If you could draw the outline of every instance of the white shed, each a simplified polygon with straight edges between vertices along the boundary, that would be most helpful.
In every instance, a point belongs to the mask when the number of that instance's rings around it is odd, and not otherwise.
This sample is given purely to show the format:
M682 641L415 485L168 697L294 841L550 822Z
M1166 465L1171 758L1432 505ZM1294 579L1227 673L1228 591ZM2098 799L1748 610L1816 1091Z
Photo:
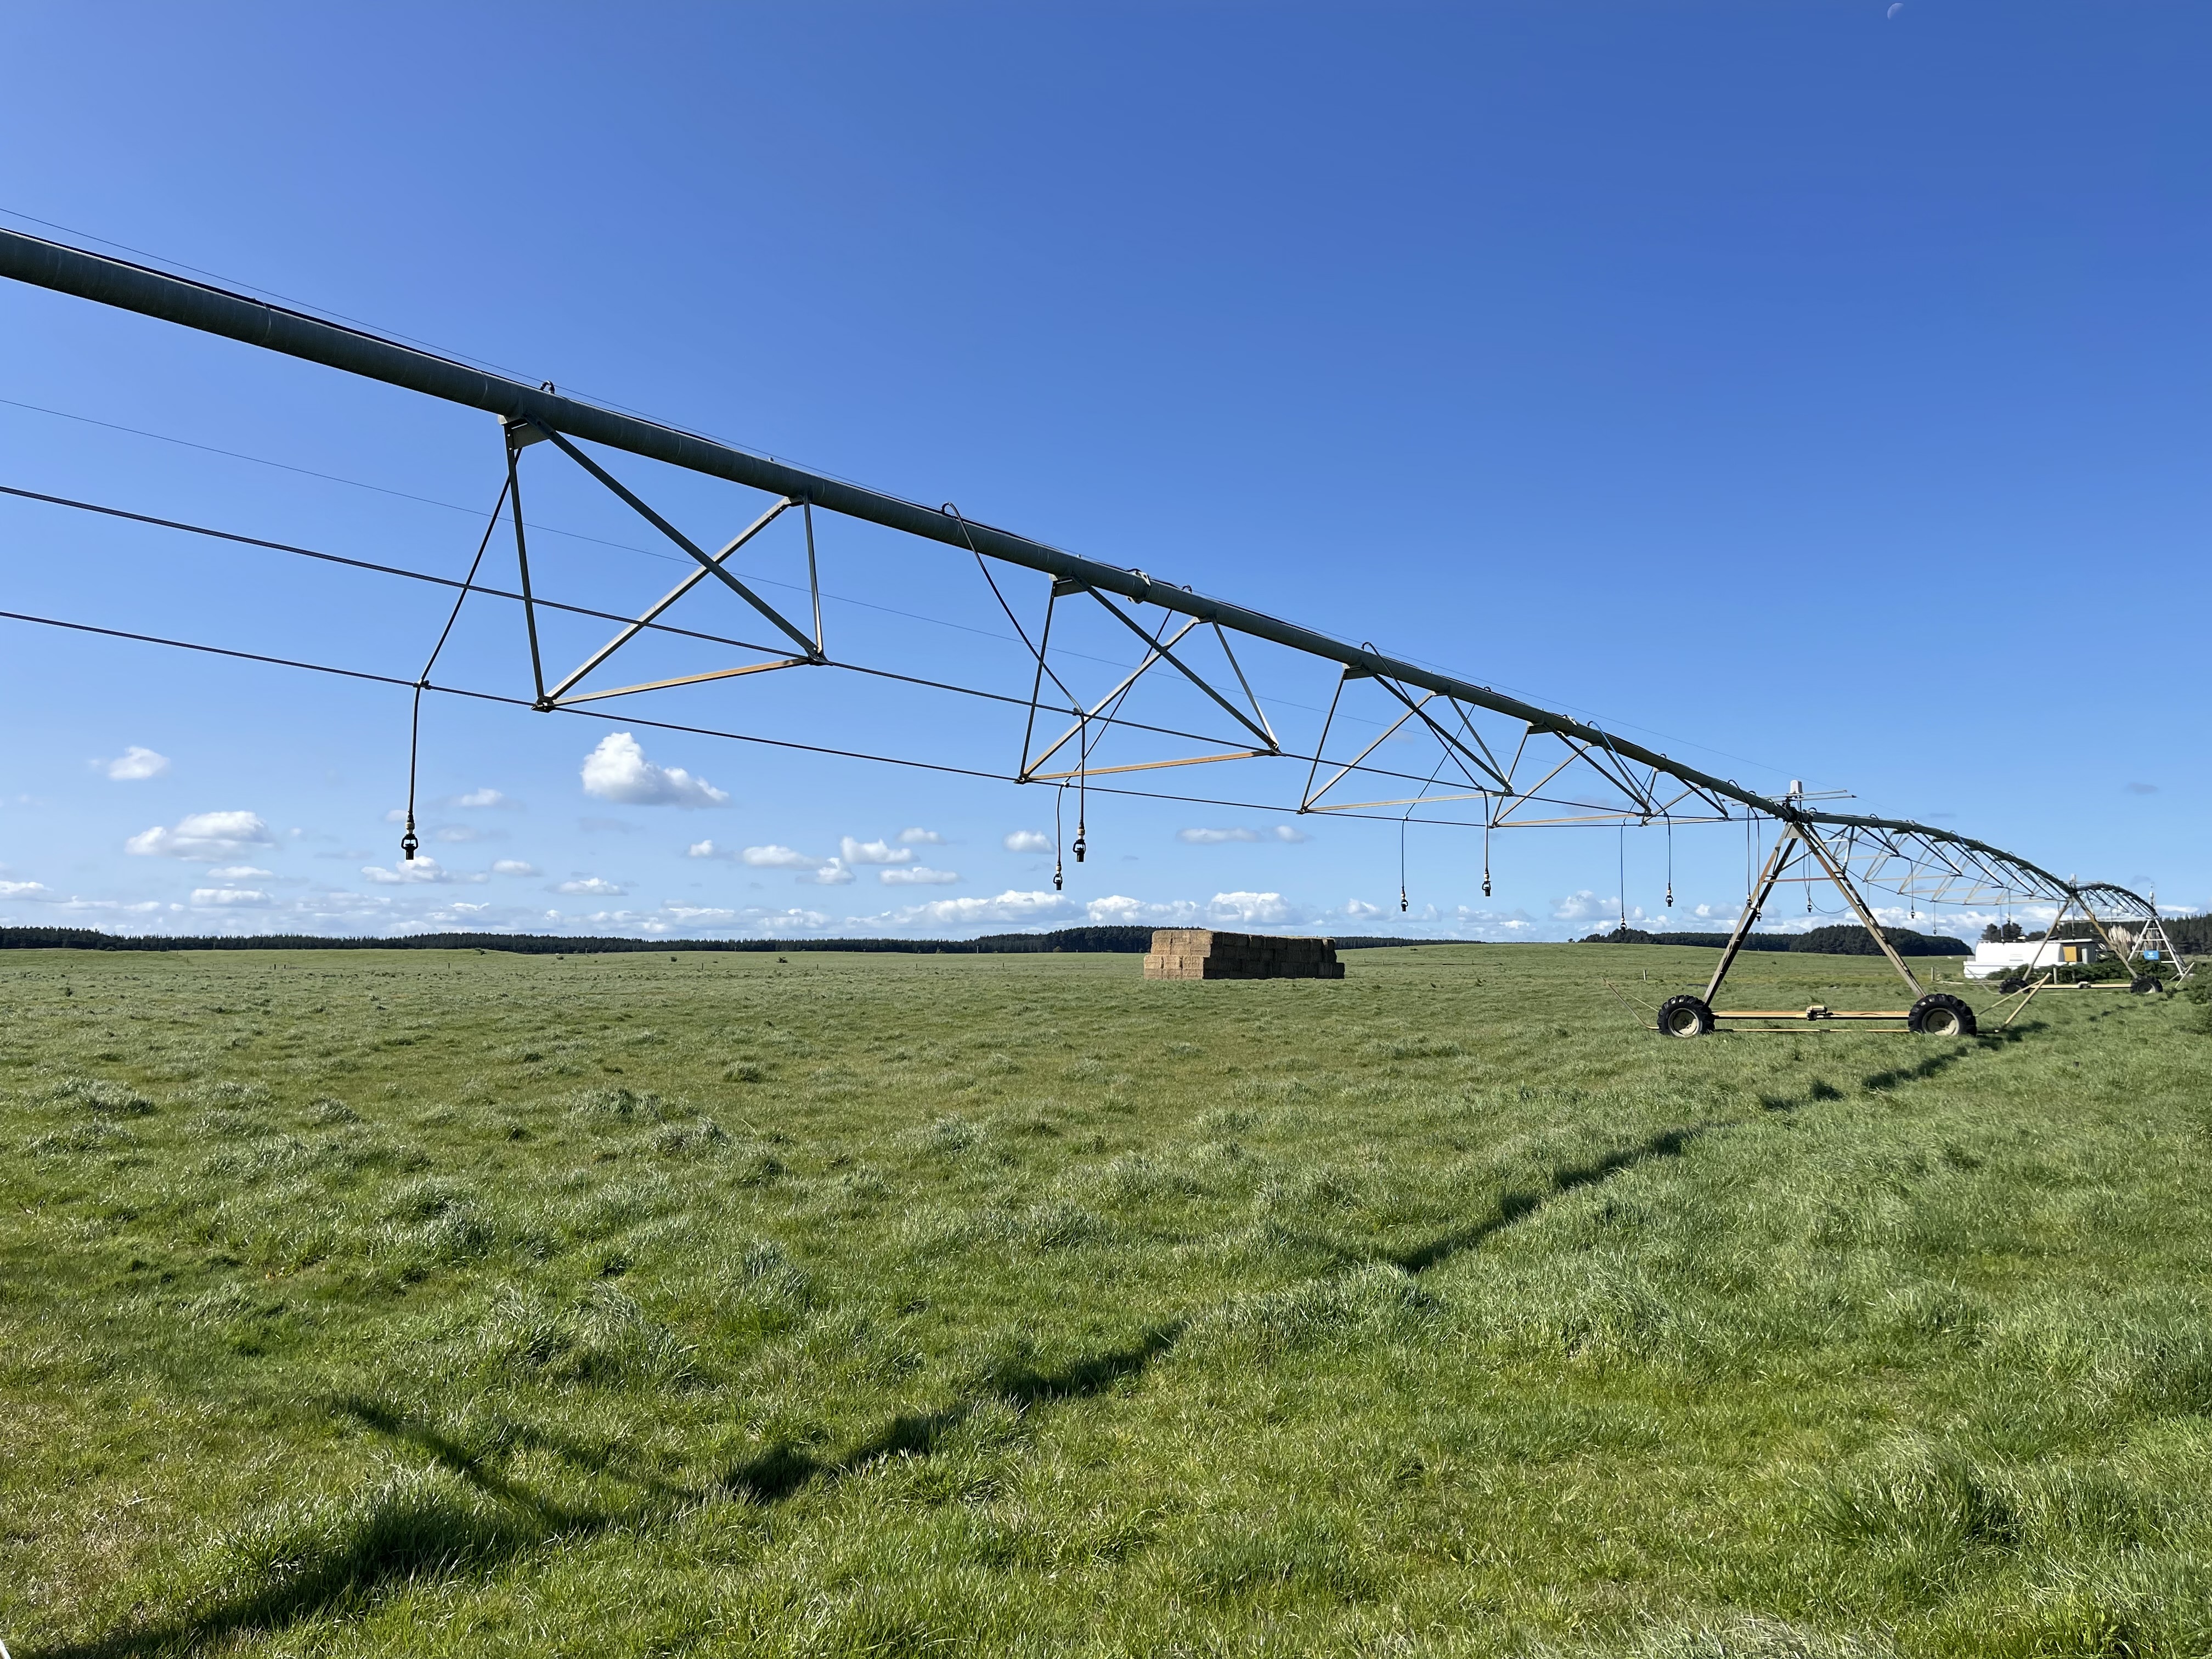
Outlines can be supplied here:
M2103 954L2096 941L2083 939L2046 939L2033 941L1978 944L1963 969L1966 978L1977 980L2002 977L2013 973L2039 970L2056 965L2085 963L2097 960Z

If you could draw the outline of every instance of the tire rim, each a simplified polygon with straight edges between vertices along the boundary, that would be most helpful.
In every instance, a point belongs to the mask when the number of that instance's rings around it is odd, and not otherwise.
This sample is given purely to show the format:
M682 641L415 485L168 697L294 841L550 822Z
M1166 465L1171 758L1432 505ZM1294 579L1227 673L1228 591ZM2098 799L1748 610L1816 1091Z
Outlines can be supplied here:
M1687 1036L1698 1034L1701 1024L1695 1011L1688 1008L1679 1008L1670 1012L1668 1028L1670 1034L1678 1036Z
M1942 1006L1929 1010L1923 1017L1923 1028L1925 1032L1937 1036L1956 1036L1960 1029L1960 1021L1955 1011Z

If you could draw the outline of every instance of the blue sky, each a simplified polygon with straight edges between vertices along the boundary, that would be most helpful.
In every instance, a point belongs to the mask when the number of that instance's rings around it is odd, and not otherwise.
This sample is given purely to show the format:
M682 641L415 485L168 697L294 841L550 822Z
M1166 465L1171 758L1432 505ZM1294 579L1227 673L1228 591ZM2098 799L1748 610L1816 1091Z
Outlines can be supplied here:
M115 243L1303 622L1579 714L1747 786L1849 788L1862 809L1938 820L2063 871L2212 903L2201 646L2206 585L2208 10L2198 5L1763 3L544 9L9 8L0 17L0 223ZM1565 937L1619 913L1690 926L1732 914L1744 887L1741 831L1682 829L1669 855L1661 830L1501 835L1485 898L1480 836L1417 824L1404 837L1389 823L1091 794L1086 860L1052 889L1053 791L668 731L647 720L1009 771L1021 734L1004 712L849 674L793 670L606 705L615 721L428 699L419 795L430 864L399 864L408 701L403 690L0 621L0 921L136 930L387 932L459 925L613 933L969 933L1104 919L1492 937ZM0 285L0 483L452 576L465 570L502 476L489 418L58 295ZM7 610L411 677L446 618L436 589L0 497ZM817 526L832 653L929 677L1020 680L1024 659L971 562L822 514ZM585 606L634 608L681 574L664 543L539 447L525 461L541 589ZM726 538L763 505L745 492L617 457L614 468L700 540ZM528 660L512 609L471 599L440 678L522 694ZM1285 658L1245 665L1286 724L1317 721L1333 681ZM744 552L763 592L798 604L804 545L789 516ZM1218 766L1193 793L1267 804L1283 788ZM675 641L638 656L649 673L721 665L714 648ZM730 595L699 592L688 625L746 635ZM1109 631L1069 639L1106 684L1128 653ZM549 653L580 656L598 637L572 617L549 629Z

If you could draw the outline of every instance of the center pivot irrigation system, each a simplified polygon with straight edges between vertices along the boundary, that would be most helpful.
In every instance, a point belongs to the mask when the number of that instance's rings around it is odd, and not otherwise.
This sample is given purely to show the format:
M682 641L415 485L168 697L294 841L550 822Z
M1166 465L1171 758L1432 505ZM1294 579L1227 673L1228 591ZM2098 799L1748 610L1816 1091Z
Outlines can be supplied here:
M2053 902L2052 930L2076 913L2111 952L2132 964L2164 942L2154 903L2116 885L2078 884L1992 845L1917 823L1818 810L1797 785L1778 799L1747 790L1592 725L1432 668L965 518L953 505L929 507L246 295L20 233L0 229L0 276L233 339L496 416L502 425L505 483L468 576L461 581L20 489L7 494L457 589L453 616L471 594L520 606L530 653L528 697L432 683L429 663L417 676L374 674L12 612L13 619L335 672L411 690L417 726L426 690L606 719L605 702L789 671L839 671L890 681L904 690L983 699L1019 734L1018 762L1010 772L623 715L628 722L988 778L1076 792L1075 860L1085 858L1086 797L1094 792L1397 823L1444 824L1480 832L1486 896L1493 833L1542 827L1663 826L1669 841L1676 825L1742 823L1756 872L1743 912L1702 995L1673 997L1658 1012L1660 1031L1698 1036L1721 1020L1902 1019L1916 1033L1972 1035L1975 1014L1955 996L1928 994L1884 935L1862 890L1880 888L1919 905ZM941 545L975 568L1019 642L1020 683L977 686L833 656L824 632L816 514L838 514ZM532 587L530 538L521 507L526 453L541 444L637 514L693 568L663 597L635 616L555 602ZM1713 1004L1741 945L1781 884L1832 884L1872 934L1915 999L1908 1010L1717 1012ZM764 493L766 508L711 553L617 477L583 445L647 459ZM774 523L795 512L805 532L805 610L774 604L732 561ZM643 639L672 636L735 650L740 659L708 670L607 686L600 671ZM678 627L661 618L696 587L710 581L732 595L766 644ZM614 635L568 672L548 659L544 623L579 616L619 623ZM1334 673L1310 705L1256 691L1237 645L1283 669ZM478 581L486 550L504 520L513 526L515 588ZM1269 785L1234 798L1157 787L1170 780L1263 774ZM1137 718L1164 681L1194 720ZM1019 605L1009 568L1048 578L1041 605ZM1322 715L1309 742L1285 741L1290 710ZM1123 646L1107 676L1093 645L1101 631ZM415 857L411 764L405 856Z

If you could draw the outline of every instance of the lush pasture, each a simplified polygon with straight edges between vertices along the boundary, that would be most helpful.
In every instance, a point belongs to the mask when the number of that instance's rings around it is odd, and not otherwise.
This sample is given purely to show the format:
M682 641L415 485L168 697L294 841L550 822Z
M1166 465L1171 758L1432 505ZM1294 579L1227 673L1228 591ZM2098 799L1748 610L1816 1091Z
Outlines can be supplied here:
M1960 1043L1845 1029L1667 1042L1638 1029L1597 975L1656 1002L1712 957L1653 947L1458 947L1353 953L1345 982L1143 983L1133 957L9 953L0 960L0 1633L16 1654L1109 1653L2202 1654L2212 1650L2212 1044L2193 1008L2103 991L2045 994L2011 1034ZM1762 956L1739 969L1744 1004L1891 1005L1877 959Z

